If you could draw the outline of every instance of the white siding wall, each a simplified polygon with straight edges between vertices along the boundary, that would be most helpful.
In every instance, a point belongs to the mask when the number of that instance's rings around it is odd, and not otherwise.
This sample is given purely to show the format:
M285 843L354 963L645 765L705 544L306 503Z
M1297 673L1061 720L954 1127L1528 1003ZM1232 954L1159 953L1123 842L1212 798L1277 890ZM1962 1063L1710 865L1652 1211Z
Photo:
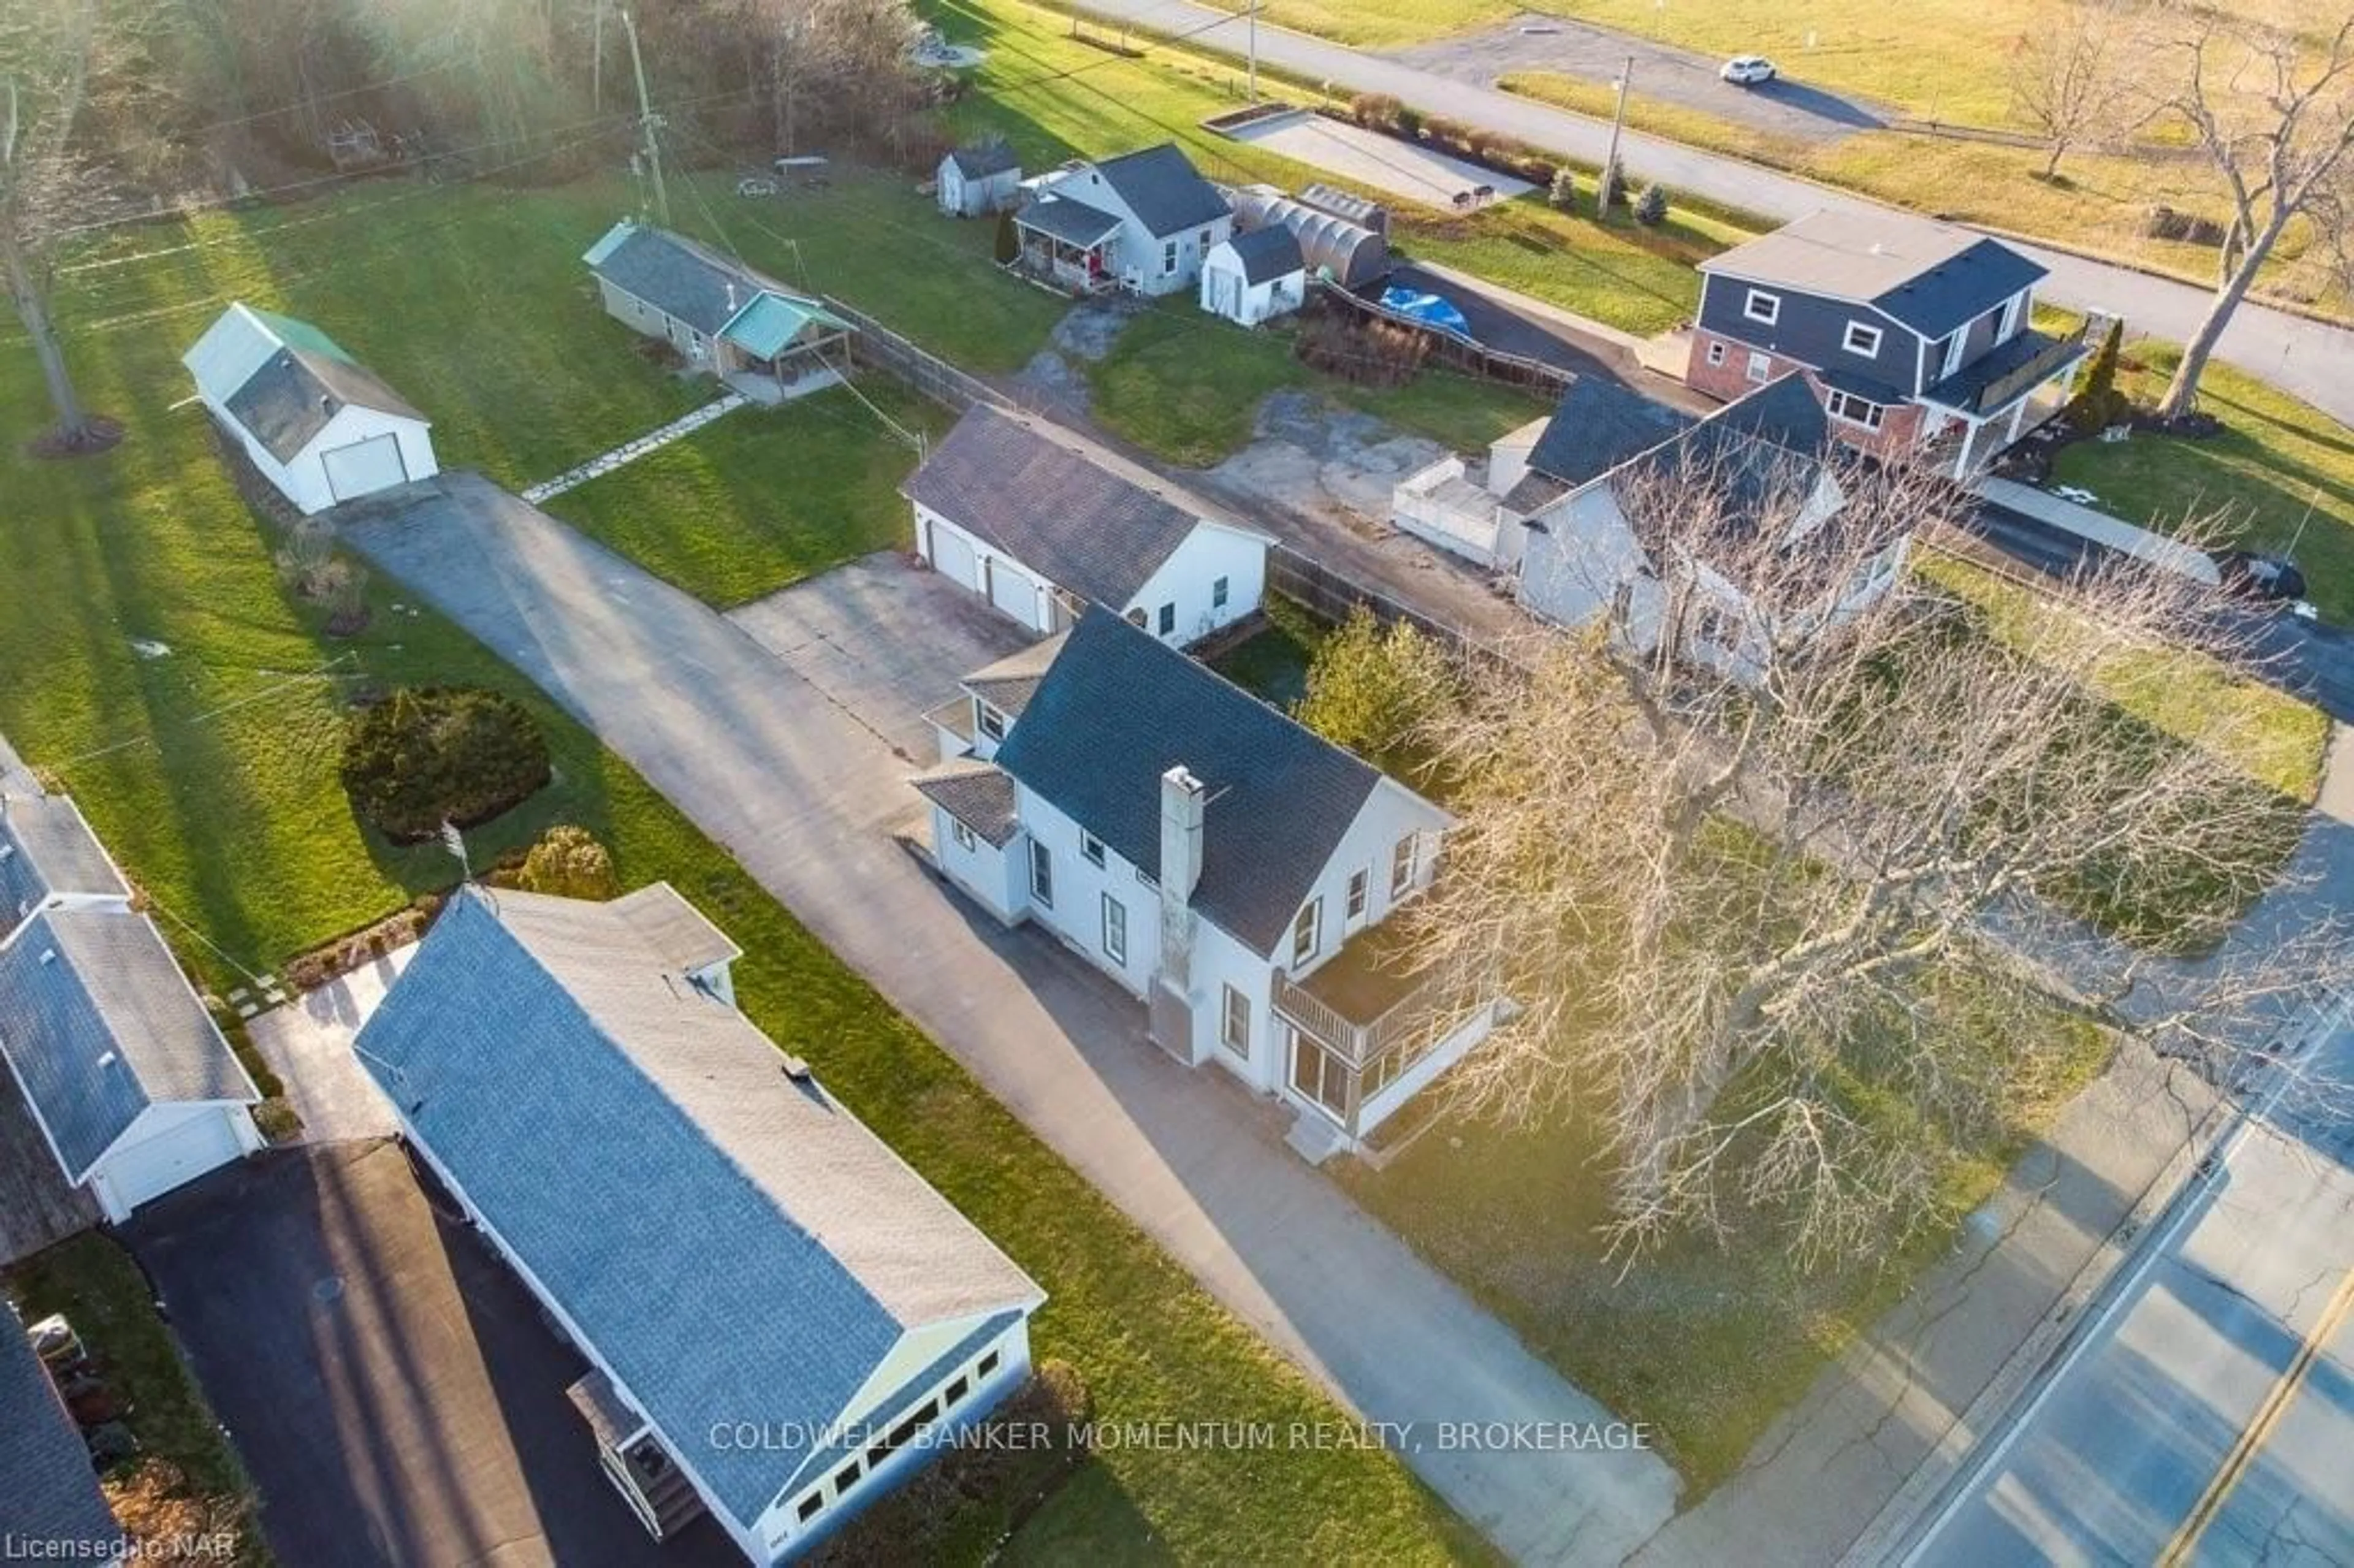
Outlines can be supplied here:
M1140 1000L1158 969L1160 955L1160 897L1157 886L1138 879L1134 866L1106 846L1104 865L1099 868L1082 856L1080 828L1062 811L1017 782L1017 811L1029 841L1044 847L1053 860L1053 907L1041 905L1031 889L1030 850L1025 844L1014 877L1027 901L1030 917L1055 933ZM1127 952L1124 965L1105 952L1103 901L1108 895L1126 910Z
M1028 912L1025 840L1018 833L1003 849L995 848L976 833L971 850L964 849L956 842L954 818L936 803L932 808L933 845L942 871L951 880L1007 924L1018 923Z
M1122 610L1144 610L1147 629L1160 636L1161 607L1173 606L1173 630L1161 638L1174 646L1185 646L1258 609L1265 588L1267 546L1262 538L1206 520L1197 524L1187 539ZM1222 576L1227 582L1226 603L1214 605L1214 585Z
M1299 309L1305 294L1305 272L1297 271L1253 283L1248 281L1240 261L1227 244L1220 243L1205 260L1200 272L1198 302L1201 309L1246 326L1255 326L1271 318Z
M606 313L644 335L663 339L691 360L699 362L708 357L711 343L687 323L668 315L658 307L625 291L601 277L597 280Z
M109 1222L121 1223L130 1218L135 1205L164 1194L149 1191L151 1171L172 1164L175 1150L224 1152L232 1160L260 1150L264 1142L246 1107L234 1102L155 1103L143 1111L91 1170L88 1184ZM183 1185L217 1165L188 1169L175 1184Z
M289 463L281 464L228 416L227 410L207 397L204 400L227 430L233 435L264 477L305 514L319 513L336 503L321 453L386 433L396 435L409 479L428 478L439 471L426 423L375 409L346 407Z
M1537 514L1544 529L1525 528L1518 593L1522 604L1540 618L1565 627L1579 627L1607 609L1617 586L1634 577L1646 559L1608 489L1597 484L1565 498Z
M1115 239L1114 270L1123 286L1156 297L1193 290L1207 254L1232 236L1232 214L1220 214L1207 224L1165 238L1152 235L1113 190L1093 169L1076 170L1046 187L1120 218L1121 226ZM1177 248L1175 270L1166 271L1166 247L1172 240Z
M973 593L989 598L991 579L1011 573L1030 584L1029 601L1036 607L1029 616L1014 618L1042 635L1053 631L1051 591L1054 585L1043 574L978 539L975 535L927 507L917 504L913 507L919 547L926 559L945 576ZM941 555L966 553L939 551L935 543L936 530L950 532L969 549L971 566L969 571L960 571L956 561L942 562ZM998 601L1002 606L1005 596L1001 589Z

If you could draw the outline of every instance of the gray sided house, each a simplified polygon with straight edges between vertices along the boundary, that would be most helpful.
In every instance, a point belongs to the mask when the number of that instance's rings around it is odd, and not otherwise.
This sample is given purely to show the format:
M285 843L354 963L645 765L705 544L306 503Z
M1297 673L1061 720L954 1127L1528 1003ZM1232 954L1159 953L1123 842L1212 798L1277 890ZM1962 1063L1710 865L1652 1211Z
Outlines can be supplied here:
M0 1299L0 1550L9 1557L70 1562L115 1562L122 1552L123 1534L98 1485L90 1452L14 1309Z
M1019 158L1004 142L996 140L954 150L943 156L936 174L936 199L942 213L951 216L971 217L1005 211L1021 200L1022 172Z
M1774 549L1798 557L1833 539L1853 464L1805 378L1791 373L1562 494L1527 519L1516 588L1522 605L1543 620L1572 628L1617 614L1614 631L1638 653L1649 655L1672 637L1677 656L1745 681L1762 674L1772 648L1788 647L1860 611L1894 586L1909 541L1895 537L1859 565L1850 580L1811 583L1798 605L1766 604L1742 577L1750 545L1778 529ZM1704 532L1690 524L1683 513L1664 518L1640 492L1650 483L1691 486L1692 505L1710 514Z
M1090 609L1066 634L968 675L959 702L934 712L943 759L911 782L931 807L932 852L942 874L1002 922L1043 927L1138 1000L1149 1037L1183 1064L1218 1068L1296 1113L1291 1145L1310 1160L1367 1145L1401 1105L1484 1037L1497 1014L1493 1001L1467 1001L1409 970L1387 916L1427 889L1450 819L1436 805L1117 615Z
M709 1511L752 1562L795 1558L928 1461L941 1432L978 1418L1027 1376L1027 1320L1044 1298L1038 1287L822 1086L806 1063L784 1054L727 1000L735 947L666 884L601 903L468 886L451 900L354 1047L392 1103L408 1142L592 1365L572 1398L597 1441L606 1476L657 1538Z
M151 919L133 906L127 885L69 800L47 795L0 800L0 892L10 903L0 934L0 1050L13 1094L19 1096L64 1185L85 1192L105 1219L121 1222L143 1204L262 1145L249 1110L260 1097ZM27 1191L4 1195L14 1208L51 1202L23 1173Z
M970 409L911 476L903 490L913 507L917 551L933 568L1036 633L1048 635L1067 628L1086 604L1102 604L1172 644L1188 644L1256 611L1262 599L1269 538L1059 425L981 404Z
M832 384L847 373L850 324L821 303L672 231L625 219L615 224L584 256L607 313L645 336L664 340L694 368L706 370L748 397L772 403Z
M2009 247L1971 230L1893 211L1819 211L1700 264L1704 281L1685 377L1691 387L1731 400L1794 371L1805 375L1841 440L1881 457L1921 451L1957 479L1969 480L2023 433L2056 412L2084 347L2081 332L2057 338L2032 328L2033 291L2046 269Z
M1076 161L1027 182L1032 200L1014 213L1021 250L1017 264L1035 278L1068 291L1085 293L1120 289L1151 297L1192 291L1206 257L1233 232L1234 217L1218 188L1202 176L1173 143L1165 143L1099 162Z

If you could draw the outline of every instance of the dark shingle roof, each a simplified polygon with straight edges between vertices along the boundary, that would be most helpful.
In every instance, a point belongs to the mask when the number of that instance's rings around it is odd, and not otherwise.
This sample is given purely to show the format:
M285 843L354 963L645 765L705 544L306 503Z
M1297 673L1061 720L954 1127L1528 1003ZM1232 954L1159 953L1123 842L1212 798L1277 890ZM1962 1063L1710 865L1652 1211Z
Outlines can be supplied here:
M12 795L0 800L0 938L26 914L53 894L80 894L122 896L129 891L91 830L66 796Z
M1275 225L1232 237L1229 242L1241 264L1246 282L1257 284L1304 270L1303 256L1296 236L1286 226Z
M1647 470L1704 485L1717 512L1715 526L1735 532L1751 532L1770 515L1780 517L1795 489L1809 489L1820 477L1840 446L1821 405L1804 376L1793 372L1722 408L1667 442L1613 471L1612 481ZM1628 518L1647 549L1656 552L1666 541L1659 535L1675 524L1648 505Z
M991 763L964 758L946 763L910 780L918 792L948 811L949 815L984 838L992 847L1002 848L1018 832L1013 785L1007 774Z
M599 240L586 257L592 272L707 335L715 335L762 290L776 287L747 269L728 264L688 239L663 229L625 220Z
M1606 379L1580 375L1567 383L1529 459L1529 468L1571 484L1583 483L1672 438L1693 422L1687 416Z
M469 888L451 901L355 1044L364 1065L520 1263L578 1327L622 1386L745 1529L806 1469L812 1444L914 1329L1027 1309L1043 1298L1034 1283L817 1082L789 1077L775 1045L736 1009L679 979L650 931L642 899L599 903ZM778 1441L722 1448L705 1440L715 1421L760 1420Z
M291 461L345 406L364 408L422 420L425 417L367 370L350 360L298 347L281 347L223 402L228 413L281 462Z
M1217 188L1201 175L1173 143L1164 143L1097 163L1092 165L1155 238L1173 235L1227 215L1230 210Z
M1968 229L1893 211L1820 210L1702 263L1701 270L1871 304L1893 319L1929 337L1942 336L1974 319L2046 275L2047 270L2017 250Z
M1018 171L1020 164L1019 155L1004 142L992 142L956 149L949 154L962 176L968 179L985 179L1001 174Z
M122 1531L100 1489L88 1450L34 1351L14 1309L0 1300L0 1542L39 1544L64 1558L75 1545L90 1549L88 1561L113 1560L96 1548L121 1541Z
M1092 609L1084 615L995 758L997 765L1149 874L1159 875L1161 776L1184 766L1208 788L1203 872L1193 904L1201 914L1262 954L1273 951L1347 830L1377 788L1391 788L1373 768L1110 611Z
M1021 226L1043 232L1063 242L1082 248L1091 246L1119 229L1120 219L1096 207L1065 196L1050 196L1020 209L1015 219Z
M71 1176L78 1181L151 1103L207 1101L256 1102L258 1095L147 916L119 906L46 909L26 923L0 953L0 1046Z
M1090 600L1122 609L1209 514L1197 504L1154 490L1112 467L1114 461L1066 430L980 405L970 410L909 479L904 492L909 498L1044 575L1059 587Z

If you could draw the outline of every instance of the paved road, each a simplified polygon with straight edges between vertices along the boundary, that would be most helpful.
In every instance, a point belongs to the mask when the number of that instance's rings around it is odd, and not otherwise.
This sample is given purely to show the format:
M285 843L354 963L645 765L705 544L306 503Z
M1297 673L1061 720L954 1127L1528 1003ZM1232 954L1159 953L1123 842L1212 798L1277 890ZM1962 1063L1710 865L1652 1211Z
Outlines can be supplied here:
M918 803L903 780L920 760L893 749L916 689L936 703L973 662L973 616L1003 626L932 576L907 571L832 574L790 593L848 599L805 611L769 603L735 623L472 475L451 473L359 508L345 524L352 542L538 683L730 852L836 952L866 976L1243 1319L1368 1419L1424 1424L1451 1420L1577 1423L1608 1420L1606 1413L1529 1353L1514 1335L1281 1145L1282 1121L1219 1075L1182 1070L1144 1041L1139 1007L1090 968L1032 931L1008 932L946 892L892 837ZM1406 1457L1425 1482L1522 1563L1617 1563L1671 1514L1676 1478L1652 1454L1450 1453L1430 1446ZM835 630L854 627L871 661L843 657ZM796 1044L824 1072L823 1042ZM1204 1389L1201 1417L1216 1417L1217 1390Z
M1702 55L1605 27L1562 18L1524 16L1505 26L1391 50L1387 57L1474 86L1486 87L1509 71L1543 70L1612 85L1631 56L1634 61L1633 90L1638 96L1683 105L1781 137L1824 143L1884 125L1895 110L1840 96L1818 85L1781 79L1747 89L1723 81L1719 75L1723 57Z
M2297 1097L2258 1120L2190 1204L2157 1233L2147 1254L2014 1425L1997 1432L1981 1468L1938 1515L1905 1561L1925 1567L2022 1562L2143 1563L2158 1561L2333 1564L2354 1562L2354 1497L2346 1457L2354 1452L2354 1122L2344 1107ZM2354 1086L2354 1031L2339 1031L2323 1046L2315 1066L2325 1078Z
M1260 58L1272 67L1348 91L1386 92L1417 107L1495 131L1591 164L1602 161L1608 125L1490 88L1462 82L1408 63L1262 24L1257 29ZM2343 424L2354 425L2354 332L2251 303L2241 307L2223 340L2221 356L2325 409ZM1787 221L1819 208L1870 210L1875 203L1756 165L1645 135L1628 133L1620 155L1631 176ZM2041 291L2056 303L2122 313L2137 330L2179 342L2191 335L2207 305L2205 290L2028 244L2021 248L2052 270ZM1238 56L1246 49L1246 25L1239 17L1184 0L1079 0L1088 13L1187 37L1190 43Z

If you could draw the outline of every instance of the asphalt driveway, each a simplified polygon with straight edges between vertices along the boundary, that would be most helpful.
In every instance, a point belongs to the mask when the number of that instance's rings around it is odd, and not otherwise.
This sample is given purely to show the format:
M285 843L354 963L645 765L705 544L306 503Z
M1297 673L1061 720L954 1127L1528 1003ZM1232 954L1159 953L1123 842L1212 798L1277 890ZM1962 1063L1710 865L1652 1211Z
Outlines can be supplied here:
M526 1290L467 1226L437 1210L397 1142L275 1150L227 1169L142 1212L124 1236L156 1286L167 1316L261 1493L263 1531L280 1563L439 1568L555 1563L608 1568L733 1563L741 1558L709 1520L659 1548L600 1476L592 1439L564 1393L587 1364L546 1325Z
M1633 58L1633 93L1701 111L1772 134L1823 143L1883 125L1896 111L1786 78L1748 89L1723 82L1717 73L1724 61L1626 33L1553 16L1527 15L1499 27L1389 51L1390 58L1443 77L1486 87L1508 72L1546 70L1608 86ZM1785 72L1804 67L1802 61L1777 61Z
M446 474L345 512L349 541L545 686L726 848L834 950L864 974L1242 1318L1367 1419L1415 1424L1428 1438L1407 1460L1426 1483L1523 1563L1617 1563L1671 1513L1674 1473L1650 1452L1464 1451L1442 1446L1433 1423L1505 1422L1540 1434L1610 1416L1527 1351L1512 1333L1280 1145L1280 1125L1217 1075L1182 1070L1145 1043L1140 1009L1108 981L1034 932L1007 932L950 896L887 832L910 815L909 768L871 724L728 620L473 475ZM932 637L920 591L872 600L875 637ZM1215 1418L1216 1390L1202 1390L1204 1417ZM824 1073L824 1043L801 1046Z

